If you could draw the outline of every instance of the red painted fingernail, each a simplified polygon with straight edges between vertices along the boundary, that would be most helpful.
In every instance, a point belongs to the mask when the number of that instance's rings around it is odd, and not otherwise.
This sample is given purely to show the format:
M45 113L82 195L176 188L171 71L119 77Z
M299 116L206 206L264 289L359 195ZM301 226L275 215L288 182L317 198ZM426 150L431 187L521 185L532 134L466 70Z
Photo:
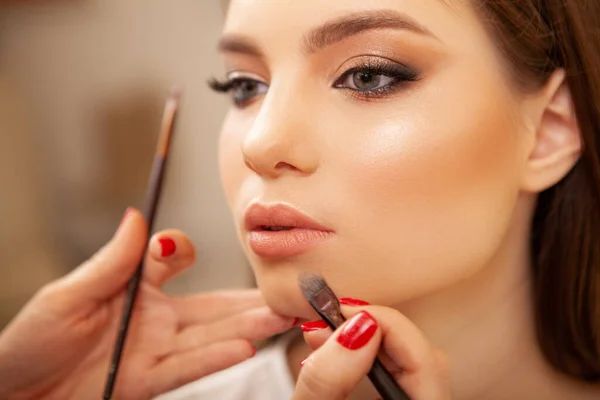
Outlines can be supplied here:
M326 322L322 320L316 320L318 321L313 321L307 322L301 325L301 328L303 332L310 332L327 328L328 326Z
M342 298L339 300L340 304L350 306L367 306L371 304L367 302L362 300L351 298Z
M162 249L162 257L168 257L174 254L176 250L176 245L174 241L170 238L166 237L158 239Z
M377 330L378 326L374 318L367 311L361 311L349 320L340 333L337 338L337 341L343 346L351 350L356 350L361 348L369 342Z

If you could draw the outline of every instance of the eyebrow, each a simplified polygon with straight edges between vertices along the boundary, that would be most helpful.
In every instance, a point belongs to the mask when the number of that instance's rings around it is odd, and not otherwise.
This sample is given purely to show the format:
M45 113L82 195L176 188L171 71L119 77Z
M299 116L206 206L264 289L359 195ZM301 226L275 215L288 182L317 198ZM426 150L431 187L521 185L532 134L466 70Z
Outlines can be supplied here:
M329 22L315 29L306 36L304 40L304 46L308 53L313 53L351 37L366 31L374 30L387 29L406 30L418 34L432 37L437 39L431 32L408 15L392 10L376 10L372 11L350 14Z
M363 32L373 30L387 29L406 30L418 34L432 37L438 39L431 32L408 15L392 10L376 10L365 12L349 14L334 20L327 22L321 26L314 29L305 36L303 45L307 53L311 54ZM219 42L218 48L220 52L238 53L263 58L265 57L258 45L253 42L249 37L237 34L226 34Z
M235 34L227 34L219 40L218 50L223 53L236 53L258 57L263 58L264 56L262 52L256 44L249 38L243 35Z

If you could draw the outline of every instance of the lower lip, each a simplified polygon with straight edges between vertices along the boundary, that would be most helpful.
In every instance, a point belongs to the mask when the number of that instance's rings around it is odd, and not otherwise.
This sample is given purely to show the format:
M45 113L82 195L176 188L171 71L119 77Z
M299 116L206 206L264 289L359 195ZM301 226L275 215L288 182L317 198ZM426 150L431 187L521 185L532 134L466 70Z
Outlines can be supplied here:
M259 256L267 258L282 258L295 256L307 252L312 248L330 238L333 234L332 232L307 229L296 229L277 231L252 231L249 235L249 244L253 251Z

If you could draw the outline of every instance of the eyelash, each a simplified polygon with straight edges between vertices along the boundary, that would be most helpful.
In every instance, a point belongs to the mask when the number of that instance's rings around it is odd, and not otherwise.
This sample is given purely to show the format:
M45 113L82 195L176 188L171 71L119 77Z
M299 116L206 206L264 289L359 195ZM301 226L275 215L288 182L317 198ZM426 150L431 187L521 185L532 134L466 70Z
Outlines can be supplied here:
M379 59L375 59L366 61L344 72L336 81L333 85L334 88L350 91L352 95L360 99L366 100L380 98L392 93L402 85L418 81L421 77L421 72L416 69L396 62ZM380 75L393 79L390 83L377 89L366 91L340 86L344 82L352 75L359 72L370 74L374 76Z
M246 83L265 84L255 79L246 78L242 77L237 78L222 80L222 81L215 78L210 79L208 82L209 87L216 92L225 94L229 93L239 85ZM249 103L252 99L244 101L239 101L234 97L233 101L237 107L241 108Z
M221 93L227 93L231 91L233 89L235 80L225 79L227 80L220 80L216 78L211 78L208 82L208 86L213 90L216 92Z
M361 64L347 70L337 79L331 87L344 90L351 92L351 95L359 100L368 100L381 98L395 91L400 85L418 81L421 77L421 72L418 70L399 63L380 59L366 61ZM358 72L371 74L375 76L380 75L392 78L392 81L386 85L372 90L362 90L341 86L349 77ZM208 83L210 88L219 93L230 93L237 85L249 82L254 82L258 84L266 84L257 80L248 78L239 77L231 79L219 80L213 77ZM244 101L238 101L234 100L235 105L240 108L248 104L252 99Z

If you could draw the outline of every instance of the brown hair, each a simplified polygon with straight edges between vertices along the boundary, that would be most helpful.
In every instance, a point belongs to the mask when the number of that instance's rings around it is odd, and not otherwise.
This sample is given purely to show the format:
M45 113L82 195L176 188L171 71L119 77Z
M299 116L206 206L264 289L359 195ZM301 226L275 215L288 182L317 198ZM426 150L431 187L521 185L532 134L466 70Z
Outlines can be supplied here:
M565 68L568 85L572 96L583 143L581 158L570 173L558 184L540 194L533 222L532 235L532 257L537 333L540 346L545 356L557 369L583 380L600 381L600 145L595 137L600 127L600 0L479 0L479 7L490 33L498 42L518 85L525 90L540 88L557 68Z

